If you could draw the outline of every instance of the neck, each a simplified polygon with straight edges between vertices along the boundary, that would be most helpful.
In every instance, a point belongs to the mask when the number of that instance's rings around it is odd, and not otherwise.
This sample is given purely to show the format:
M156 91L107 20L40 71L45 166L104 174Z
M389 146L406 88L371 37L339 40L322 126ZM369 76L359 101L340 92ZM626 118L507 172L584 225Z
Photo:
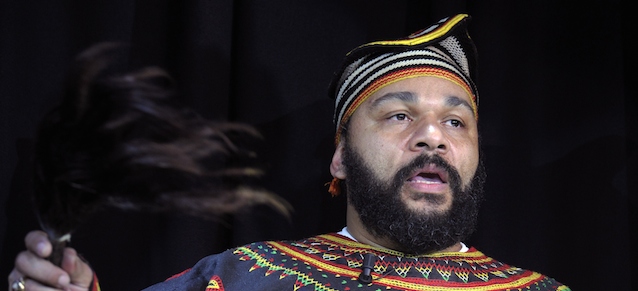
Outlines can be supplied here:
M346 222L347 230L358 242L369 245L376 248L397 251L401 251L399 246L393 241L387 238L374 235L368 231L361 221L358 213L352 205L348 204L347 207ZM462 246L460 242L457 242L450 246L436 252L434 253L443 252L457 252L461 250Z

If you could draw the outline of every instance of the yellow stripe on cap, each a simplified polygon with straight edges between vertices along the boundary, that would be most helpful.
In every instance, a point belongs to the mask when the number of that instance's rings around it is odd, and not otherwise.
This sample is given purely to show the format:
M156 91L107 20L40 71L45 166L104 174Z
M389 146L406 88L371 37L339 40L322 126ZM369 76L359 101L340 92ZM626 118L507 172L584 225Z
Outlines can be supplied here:
M443 20L444 24L434 27L430 27L431 31L429 31L426 29L416 32L412 34L405 39L393 40L380 41L376 41L365 44L358 47L353 51L366 47L378 45L398 45L413 46L429 42L442 37L446 34L453 28L461 21L470 16L466 14L458 14L444 21Z

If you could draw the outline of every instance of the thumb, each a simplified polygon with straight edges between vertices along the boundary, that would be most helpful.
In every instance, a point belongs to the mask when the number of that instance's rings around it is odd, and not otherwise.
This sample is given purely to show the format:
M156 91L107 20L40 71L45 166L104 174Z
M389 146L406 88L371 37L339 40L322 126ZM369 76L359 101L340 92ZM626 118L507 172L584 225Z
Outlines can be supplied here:
M66 248L64 251L64 256L62 262L62 267L69 275L68 279L60 276L60 285L64 287L68 287L74 290L87 290L90 286L93 279L93 271L86 261L81 258L73 248Z

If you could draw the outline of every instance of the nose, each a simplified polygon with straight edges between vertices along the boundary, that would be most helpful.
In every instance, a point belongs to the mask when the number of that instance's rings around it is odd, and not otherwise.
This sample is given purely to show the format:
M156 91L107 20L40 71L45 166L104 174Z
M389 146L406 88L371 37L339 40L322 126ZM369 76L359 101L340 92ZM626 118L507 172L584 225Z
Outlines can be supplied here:
M449 142L441 125L435 120L424 120L421 122L414 125L415 127L411 137L409 146L411 151L424 151L435 152L439 154L444 154L449 148Z

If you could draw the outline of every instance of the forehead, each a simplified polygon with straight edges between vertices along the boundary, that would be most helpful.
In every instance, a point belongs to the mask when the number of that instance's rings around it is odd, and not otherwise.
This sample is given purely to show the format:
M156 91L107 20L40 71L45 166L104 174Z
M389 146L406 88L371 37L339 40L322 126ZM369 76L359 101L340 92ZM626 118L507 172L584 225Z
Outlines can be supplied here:
M421 76L402 80L387 85L370 95L364 103L368 106L376 107L390 101L397 101L414 103L419 101L419 97L438 97L443 99L448 106L454 106L463 105L472 111L474 105L470 96L466 89L452 81L444 78L429 76Z

